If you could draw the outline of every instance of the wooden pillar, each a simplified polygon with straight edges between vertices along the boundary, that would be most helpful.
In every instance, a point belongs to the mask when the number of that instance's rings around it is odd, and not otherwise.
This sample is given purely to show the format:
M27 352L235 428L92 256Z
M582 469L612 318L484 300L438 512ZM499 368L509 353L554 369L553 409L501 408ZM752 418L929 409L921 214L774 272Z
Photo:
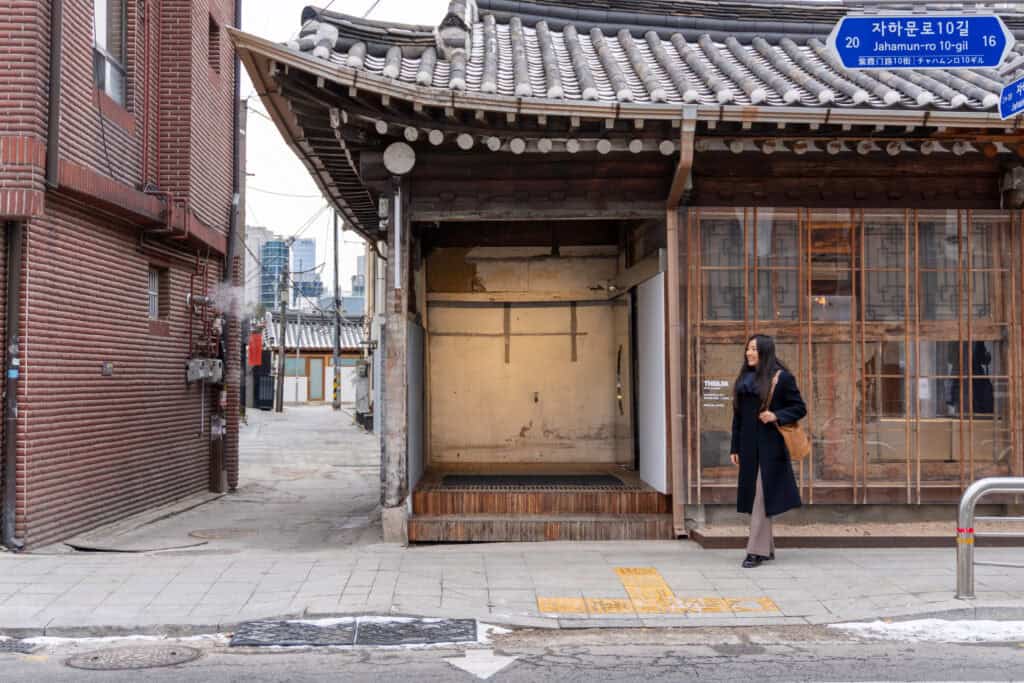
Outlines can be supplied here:
M669 407L669 464L672 498L673 526L677 537L685 534L685 506L688 501L687 460L686 444L688 440L684 430L685 407L683 390L685 367L682 351L685 330L681 304L683 300L681 283L685 281L685 257L680 248L686 225L681 207L690 181L692 167L697 116L696 107L688 106L684 108L681 130L680 156L666 206L666 235L668 259L667 276Z
M386 292L386 320L384 346L383 391L383 432L381 457L382 503L382 521L385 542L407 543L407 516L406 500L409 493L407 483L408 413L407 407L408 381L407 337L409 298L410 223L408 219L408 181L396 181L395 192L390 196L387 265L384 285Z

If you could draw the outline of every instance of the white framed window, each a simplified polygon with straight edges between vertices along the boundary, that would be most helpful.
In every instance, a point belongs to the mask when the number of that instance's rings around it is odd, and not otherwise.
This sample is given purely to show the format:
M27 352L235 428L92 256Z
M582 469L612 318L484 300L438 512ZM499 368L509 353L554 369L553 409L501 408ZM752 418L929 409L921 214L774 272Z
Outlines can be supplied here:
M154 267L150 267L148 277L149 284L148 289L148 317L152 320L158 320L161 318L160 313L160 299L161 269Z
M94 0L94 74L97 87L123 107L126 102L126 46L127 0Z

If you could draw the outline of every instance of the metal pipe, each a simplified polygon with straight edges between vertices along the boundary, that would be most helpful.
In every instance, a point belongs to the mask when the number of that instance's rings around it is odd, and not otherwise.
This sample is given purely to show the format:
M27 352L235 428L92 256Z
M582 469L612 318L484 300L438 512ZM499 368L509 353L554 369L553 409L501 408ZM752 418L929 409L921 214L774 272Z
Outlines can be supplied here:
M957 586L956 595L958 599L970 600L975 598L974 561L975 534L974 525L975 519L974 512L979 499L991 493L1024 493L1024 478L1016 477L992 477L979 480L970 485L964 493L959 504L957 531ZM1003 566L1021 566L1019 565L999 565ZM1015 534L1019 537L1024 534Z
M18 551L24 547L23 541L16 536L17 471L16 466L17 453L18 383L20 372L19 327L24 225L18 222L10 222L7 228L7 258L6 307L7 374L4 401L4 484L2 537L4 546L11 550Z
M51 11L49 83L49 100L45 176L46 184L53 189L59 185L59 148L60 134L61 102L62 30L63 0L53 0Z
M286 359L286 343L287 311L289 266L288 261L290 257L286 254L279 285L279 299L280 317L278 341L278 378L276 388L276 399L275 412L283 413L284 390Z

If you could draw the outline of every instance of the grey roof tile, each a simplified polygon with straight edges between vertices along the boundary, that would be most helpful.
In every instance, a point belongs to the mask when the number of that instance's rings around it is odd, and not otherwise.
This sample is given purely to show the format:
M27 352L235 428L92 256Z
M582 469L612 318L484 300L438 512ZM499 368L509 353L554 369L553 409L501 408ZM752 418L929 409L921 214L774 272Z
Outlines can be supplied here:
M1001 78L992 70L900 71L846 71L824 46L824 33L812 38L807 32L828 26L840 13L781 3L776 12L764 7L702 1L633 0L599 3L490 0L477 0L481 6L496 8L476 10L472 0L455 0L443 25L449 31L458 29L464 16L472 19L468 53L449 32L443 47L448 59L435 47L426 45L426 28L367 21L330 12L306 23L300 39L289 46L335 63L419 87L498 95L511 98L526 97L557 100L643 103L754 104L777 106L902 107L906 108L985 111L997 108ZM621 6L649 12L615 10ZM695 35L693 27L708 29ZM657 28L635 30L648 24Z
M289 314L286 330L286 349L293 351L298 343L300 350L333 350L333 324L327 317L317 316L303 316L300 324L298 315ZM344 318L341 327L341 347L343 351L354 351L361 350L361 342L363 335L362 322ZM273 317L274 323L263 330L264 342L268 348L278 348L279 317L276 313Z

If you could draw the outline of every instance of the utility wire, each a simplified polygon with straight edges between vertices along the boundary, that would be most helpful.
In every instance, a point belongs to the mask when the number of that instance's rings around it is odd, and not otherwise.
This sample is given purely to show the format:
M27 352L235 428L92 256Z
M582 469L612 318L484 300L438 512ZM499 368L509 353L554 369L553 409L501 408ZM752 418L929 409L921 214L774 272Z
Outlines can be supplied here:
M247 186L246 191L253 191L265 194L281 197L307 199L315 199L323 197L319 194L310 195L286 193L259 188L251 186Z

